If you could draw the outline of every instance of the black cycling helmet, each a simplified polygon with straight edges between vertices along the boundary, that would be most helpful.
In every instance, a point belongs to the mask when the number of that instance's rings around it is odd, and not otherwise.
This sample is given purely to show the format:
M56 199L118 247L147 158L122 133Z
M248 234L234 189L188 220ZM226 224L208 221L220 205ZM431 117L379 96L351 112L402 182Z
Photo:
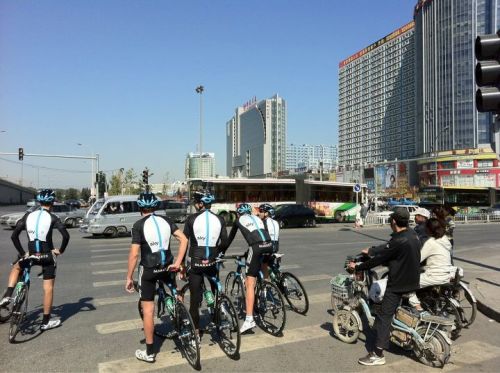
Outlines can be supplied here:
M140 209L154 209L158 206L160 202L157 198L154 193L148 192L144 192L140 194L138 198L137 203Z
M273 206L267 203L263 204L262 203L259 207L259 211L261 212L265 212L269 213L270 216L274 216L275 212Z
M251 205L250 205L246 203L243 203L239 205L237 209L238 214L242 215L245 214L251 214L253 210Z
M49 189L43 189L38 192L36 196L36 201L43 205L52 204L53 204L56 198L55 192L53 190Z
M213 203L215 200L215 196L208 191L195 191L193 197L194 202L197 203L201 203L205 205L209 205Z

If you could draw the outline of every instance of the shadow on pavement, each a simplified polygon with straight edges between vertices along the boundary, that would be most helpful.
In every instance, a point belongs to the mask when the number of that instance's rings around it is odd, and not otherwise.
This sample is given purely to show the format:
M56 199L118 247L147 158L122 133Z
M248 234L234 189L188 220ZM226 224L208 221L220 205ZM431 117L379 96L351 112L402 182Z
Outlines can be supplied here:
M76 314L82 312L94 311L97 308L90 302L94 299L90 297L85 297L74 303L66 303L52 308L52 313L58 315L62 323Z
M369 234L363 233L361 231L349 228L347 228L342 230L351 231L355 234L356 234L373 239L379 241L386 242L389 240L387 239L382 239L379 237L374 236ZM389 235L390 232L386 233Z

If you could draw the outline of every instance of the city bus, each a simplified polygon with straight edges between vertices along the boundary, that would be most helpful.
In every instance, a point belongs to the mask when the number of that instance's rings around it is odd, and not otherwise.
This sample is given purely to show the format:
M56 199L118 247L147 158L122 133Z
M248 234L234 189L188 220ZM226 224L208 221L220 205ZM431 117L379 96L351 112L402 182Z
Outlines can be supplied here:
M500 194L500 190L497 188L485 187L465 187L431 186L419 188L418 196L420 200L419 205L430 208L442 205L449 205L465 212L477 212L484 210L493 205L499 200Z
M302 204L312 208L315 212L317 220L354 221L356 214L360 207L356 202L356 193L352 190L355 184L325 181L319 181L295 179L278 179L264 178L256 179L238 178L232 179L215 178L211 179L188 179L189 199L193 192L199 190L209 190L214 194L216 199L212 206L212 211L222 216L230 223L235 219L237 206L242 202L246 202L253 206L256 212L259 204L266 203L276 206L283 204ZM366 185L363 185L358 197L360 202L366 191Z

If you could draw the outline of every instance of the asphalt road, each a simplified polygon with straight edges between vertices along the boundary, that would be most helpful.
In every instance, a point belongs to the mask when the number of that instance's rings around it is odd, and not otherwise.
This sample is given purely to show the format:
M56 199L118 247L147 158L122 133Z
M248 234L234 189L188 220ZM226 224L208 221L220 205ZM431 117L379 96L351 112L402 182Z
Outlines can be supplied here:
M32 328L15 344L8 344L8 324L0 324L0 371L103 371L166 370L183 372L192 370L176 350L172 340L155 341L160 350L156 364L137 362L133 354L137 348L144 348L143 337L136 307L137 295L128 295L123 289L130 237L114 239L93 238L72 229L69 247L58 263L53 314L61 318L64 323L60 328L42 333L38 329L41 318L41 280L36 278L37 270L33 270L29 309ZM202 338L202 371L225 371L304 372L381 370L386 371L427 371L425 367L394 346L386 355L387 365L383 368L365 368L357 364L357 358L366 354L364 337L353 345L344 344L333 336L331 323L329 279L341 271L346 256L387 238L389 233L388 228L365 228L357 230L341 225L326 225L315 228L283 230L279 247L285 255L282 265L302 279L312 302L307 317L288 312L284 337L272 338L257 328L254 334L242 336L241 360L233 361L222 355L218 346L211 343L208 337ZM445 371L497 371L500 361L500 326L480 314L471 329L464 330L461 337L453 344L451 362L446 366ZM456 226L457 255L466 271L466 277L478 271L488 271L489 258L498 257L500 230L498 224L484 224L473 226ZM16 254L10 239L11 231L0 227L0 285L5 286L9 270L9 263ZM240 234L228 253L243 252L244 246ZM473 262L485 263L484 267L474 266ZM0 213L6 213L9 208L2 207ZM59 242L60 236L55 233L55 242ZM175 253L178 245L172 244Z

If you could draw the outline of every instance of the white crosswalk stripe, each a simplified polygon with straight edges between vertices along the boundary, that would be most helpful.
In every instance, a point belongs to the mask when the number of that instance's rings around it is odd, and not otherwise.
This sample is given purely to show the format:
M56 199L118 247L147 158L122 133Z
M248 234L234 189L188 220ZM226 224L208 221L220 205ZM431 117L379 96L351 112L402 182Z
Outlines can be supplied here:
M305 342L310 340L329 337L329 332L319 325L320 324L288 330L285 330L283 337L279 338L266 334L259 334L246 337L243 338L240 351L242 353L280 346L292 343ZM106 362L99 364L99 372L134 372L154 370L187 364L186 361L179 352L173 351L166 351L157 355L156 364L145 364L139 361L135 358L130 358ZM224 353L217 344L212 345L203 345L203 351L202 360L207 360L225 356Z

